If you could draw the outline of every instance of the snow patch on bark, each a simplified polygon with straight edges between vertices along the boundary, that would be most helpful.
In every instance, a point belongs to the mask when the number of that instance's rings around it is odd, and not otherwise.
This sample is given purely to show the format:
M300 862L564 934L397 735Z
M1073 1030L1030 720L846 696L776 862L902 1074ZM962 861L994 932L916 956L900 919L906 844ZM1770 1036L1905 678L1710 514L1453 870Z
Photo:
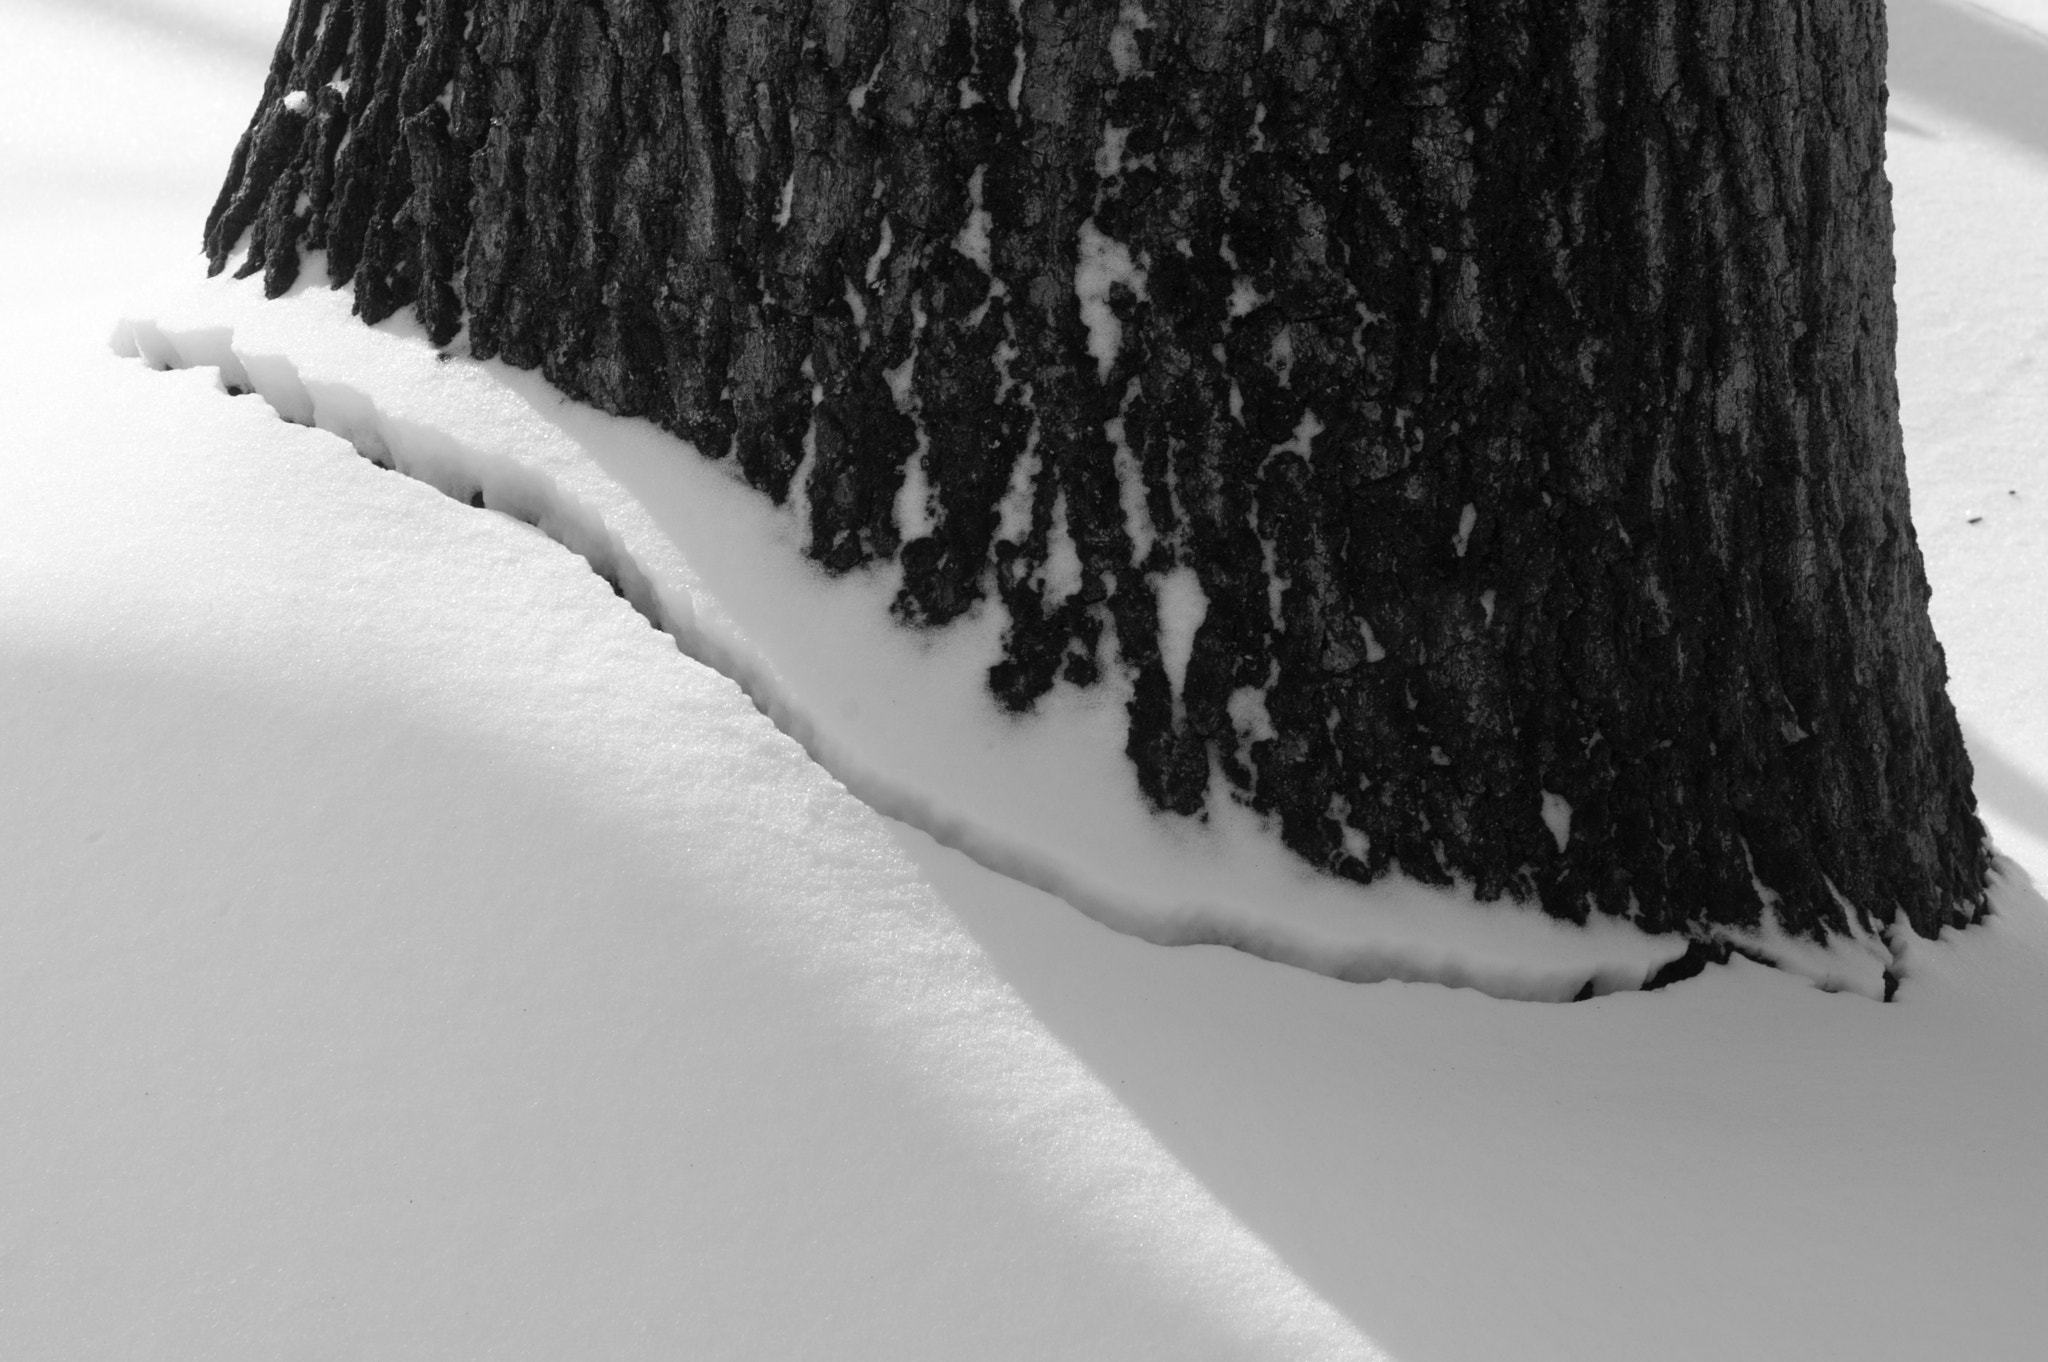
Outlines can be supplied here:
M1033 503L1041 460L1037 450L1041 434L1039 420L1034 416L1026 435L1023 451L1012 468L1010 480L999 506L999 522L995 537L999 540L1015 544L1023 544L1031 528Z
M1573 807L1563 796L1544 789L1541 793L1541 817L1554 840L1560 855L1565 852L1569 844Z
M1022 36L1026 28L1023 11L1023 0L1009 0L1012 19L1020 36L1013 50L1013 68L1007 90L1007 104L1013 111L1019 109L1026 72L1027 55Z
M864 275L866 284L871 288L878 283L882 269L893 250L893 231L890 218L885 215L881 222L877 247L866 264Z
M926 470L928 439L921 431L918 444L908 464L894 504L894 519L903 542L925 537L933 531L936 522L932 510L932 492Z
M1293 430L1290 440L1272 446L1268 456L1289 453L1297 455L1305 461L1313 461L1313 440L1327 429L1312 409L1305 409L1302 416Z
M1148 503L1148 491L1139 459L1129 443L1126 430L1126 415L1131 404L1141 390L1138 380L1132 379L1128 385L1117 416L1104 424L1104 430L1113 447L1113 464L1119 480L1120 501L1124 516L1127 535L1131 542L1131 563L1140 566L1150 554L1157 538Z
M1045 596L1049 603L1057 605L1079 592L1084 584L1084 568L1069 527L1065 488L1061 487L1056 492L1050 515L1047 555L1041 577Z
M1134 0L1124 0L1109 40L1111 58L1119 79L1127 79L1138 74L1143 68L1143 61L1137 38L1138 33L1153 28L1153 22L1145 10Z
M955 250L970 260L985 274L992 274L991 237L992 217L984 205L984 181L986 165L977 165L969 180L970 211L965 223L952 243Z
M845 281L843 297L848 306L856 327L860 332L861 347L864 351L869 347L870 339L867 329L867 304L861 293L850 281Z
M1283 388L1291 387L1291 373L1295 359L1291 326L1282 325L1275 334L1268 348L1267 361L1268 368L1274 375L1279 386Z
M1365 649L1365 658L1368 664L1375 664L1384 660L1387 655L1386 649L1377 639L1368 620L1360 619L1358 623Z
M887 48L877 58L874 66L863 80L849 91L847 102L850 109L856 114L862 113L873 86L879 76L887 55Z
M1155 587L1159 619L1159 643L1162 661L1176 705L1180 702L1197 632L1206 618L1208 599L1195 569L1182 565L1160 576Z
M1146 274L1134 261L1126 244L1102 233L1091 218L1082 222L1078 235L1078 254L1073 285L1088 334L1087 350L1098 363L1098 380L1107 381L1116 363L1122 347L1123 327L1110 302L1112 291L1121 287L1142 300L1146 297Z
M1103 129L1103 140L1096 152L1094 166L1098 178L1108 180L1122 173L1126 145L1132 128L1105 123Z
M811 384L811 411L801 443L802 457L792 475L789 491L789 505L793 519L808 544L811 523L809 485L816 464L818 413L825 396L824 385L818 381L813 360L807 356L799 370Z

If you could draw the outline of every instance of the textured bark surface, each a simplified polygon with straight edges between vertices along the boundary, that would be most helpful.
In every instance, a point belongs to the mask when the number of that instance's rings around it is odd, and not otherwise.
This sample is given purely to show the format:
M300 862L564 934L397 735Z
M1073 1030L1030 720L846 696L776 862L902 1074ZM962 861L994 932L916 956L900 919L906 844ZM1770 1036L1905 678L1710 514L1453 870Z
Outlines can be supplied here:
M1288 845L1329 872L1369 881L1391 869L1673 931L1754 924L1767 896L1797 931L1906 919L1924 934L1979 910L1987 860L1909 514L1896 404L1889 189L1883 174L1883 9L1879 0L1066 0L296 0L266 90L206 229L210 257L289 288L310 248L371 322L410 305L437 341L539 370L572 397L661 423L808 515L811 554L835 572L900 558L904 624L935 628L993 597L1010 622L991 702L1025 710L1053 686L1131 675L1129 754L1148 798L1183 815L1228 796L1274 816ZM1207 605L1181 685L1161 649L1161 600L1191 569Z

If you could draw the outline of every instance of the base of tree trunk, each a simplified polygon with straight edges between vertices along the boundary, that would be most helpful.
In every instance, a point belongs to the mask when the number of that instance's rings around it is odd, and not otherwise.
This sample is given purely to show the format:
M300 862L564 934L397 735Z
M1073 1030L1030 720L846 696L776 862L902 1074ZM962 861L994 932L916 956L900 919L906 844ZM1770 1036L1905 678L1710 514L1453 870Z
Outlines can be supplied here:
M1199 817L1216 774L1315 866L1365 882L1393 871L1698 937L1776 917L1809 937L1905 921L1924 936L1981 912L1988 859L1909 515L1895 391L1889 192L1883 177L1883 10L1877 0L1701 0L1607 23L1604 7L1234 0L699 3L695 0L296 0L265 91L206 229L209 257L289 288L310 248L370 322L410 305L436 341L541 371L569 396L659 423L808 513L810 555L833 572L900 560L902 624L936 629L992 598L1010 621L991 701L1015 710L1120 666L1132 677L1128 755L1158 809Z

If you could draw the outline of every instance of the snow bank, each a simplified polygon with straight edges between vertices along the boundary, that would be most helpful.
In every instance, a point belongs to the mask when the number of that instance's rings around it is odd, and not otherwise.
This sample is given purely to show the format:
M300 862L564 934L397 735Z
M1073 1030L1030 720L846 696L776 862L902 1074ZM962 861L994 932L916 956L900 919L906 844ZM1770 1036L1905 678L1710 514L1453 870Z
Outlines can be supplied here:
M1576 929L1533 910L1393 878L1365 888L1314 872L1285 850L1262 820L1218 791L1206 823L1156 815L1144 806L1125 758L1125 693L1115 681L1091 691L1058 688L1032 717L1008 719L988 700L983 680L1005 623L992 602L944 632L916 634L885 623L900 576L893 566L831 580L801 557L799 521L743 485L730 471L644 421L617 419L565 400L533 373L436 353L404 318L369 329L348 315L349 293L311 286L266 303L254 281L181 282L119 326L115 348L160 367L219 366L226 385L254 388L288 419L335 431L367 455L474 504L515 514L576 551L685 651L736 680L765 713L863 801L1007 876L1056 894L1112 928L1162 944L1218 943L1343 979L1433 981L1512 999L1559 1000L1640 987L1682 954L1687 943L1602 919ZM1823 984L1882 994L1886 986L1864 943L1823 952L1766 931L1738 948ZM1200 612L1191 598L1164 621L1176 661Z

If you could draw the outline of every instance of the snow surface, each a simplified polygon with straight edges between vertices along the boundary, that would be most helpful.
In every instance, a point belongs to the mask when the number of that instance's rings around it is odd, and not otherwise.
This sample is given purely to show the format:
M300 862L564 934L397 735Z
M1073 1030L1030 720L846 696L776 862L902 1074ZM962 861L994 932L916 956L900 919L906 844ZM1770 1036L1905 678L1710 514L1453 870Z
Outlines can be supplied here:
M231 288L152 304L151 273L190 281L189 245L260 84L279 4L0 1L0 256L9 400L0 410L0 1037L0 1355L39 1356L1372 1357L2036 1357L2048 1325L2048 909L2008 863L1990 925L1908 949L1899 1001L1884 1006L1744 962L1659 991L1546 1007L1420 984L1353 985L1211 946L1162 951L864 808L717 672L677 649L556 540L591 556L706 656L764 695L810 693L715 555L664 518L693 496L709 529L730 506L715 481L660 483L622 422L601 442L534 393L494 411L410 371L416 336L304 319L328 294L244 314ZM1903 397L1920 535L1989 821L2022 865L2048 855L2048 620L2022 603L2048 570L2040 465L2048 333L2048 44L2038 9L1989 13L1920 1L1892 5ZM222 390L210 368L156 374L105 344L123 314L135 343L233 352L274 401L512 515L482 513ZM439 413L401 408L409 384L462 398ZM939 671L976 628L919 645ZM448 415L494 422L470 448Z

